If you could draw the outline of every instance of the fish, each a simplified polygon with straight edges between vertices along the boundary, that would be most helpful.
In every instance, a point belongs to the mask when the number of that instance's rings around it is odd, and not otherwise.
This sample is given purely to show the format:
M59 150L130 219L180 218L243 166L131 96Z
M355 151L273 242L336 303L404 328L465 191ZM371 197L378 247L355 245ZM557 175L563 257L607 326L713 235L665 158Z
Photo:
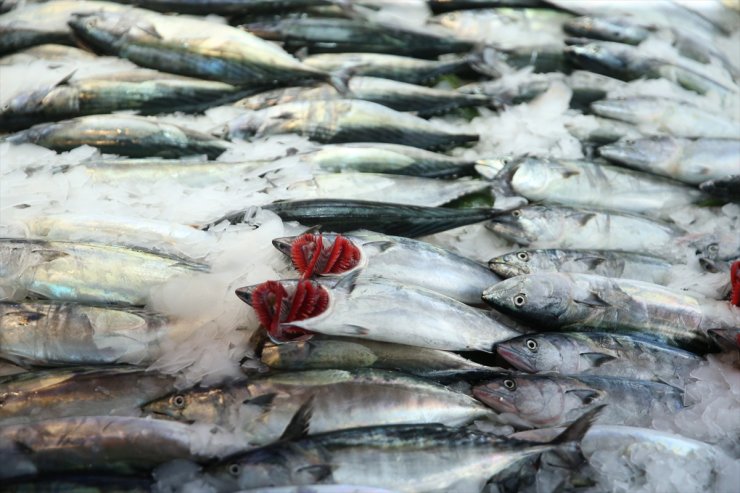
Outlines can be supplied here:
M244 490L240 493L396 493L383 488L377 488L368 486L344 485L333 485L317 484L315 485L287 486L279 487L268 487Z
M156 417L161 416L187 422L200 422L213 424L235 432L252 445L266 445L277 440L303 403L310 399L312 404L312 414L307 433L313 434L367 426L403 424L438 423L449 425L460 425L494 414L470 396L419 378L382 370L359 369L355 370L321 370L293 372L257 378L244 382L209 388L197 388L172 394L146 404L142 409Z
M606 405L596 421L601 425L617 424L631 426L651 426L653 418L661 413L675 413L683 408L683 391L675 387L662 383L614 377L586 376L564 376L556 374L528 375L512 374L498 377L473 387L473 395L499 413L499 419L509 422L517 428L532 428L567 425L589 410L601 405Z
M471 65L475 71L489 77L497 78L512 71L531 67L533 73L561 72L565 73L571 71L572 65L567 60L559 43L551 43L551 44L504 48L491 46L484 46L477 54L476 62Z
M247 31L265 39L282 42L287 51L296 51L304 48L311 54L356 52L383 53L404 56L433 59L440 55L452 53L467 53L474 48L473 43L450 36L438 35L427 30L413 29L395 24L362 19L319 18L302 17L298 18L281 18L259 22L248 23L242 26Z
M170 325L167 317L143 309L85 305L73 303L35 302L12 303L3 301L0 305L0 357L22 365L29 364L37 366L91 365L123 363L147 365L155 361L162 354L160 344Z
M590 107L594 113L601 116L638 125L641 131L668 135L677 137L696 138L719 138L736 139L740 132L740 123L732 120L715 111L706 110L690 103L668 98L645 96L622 98L609 98L593 102Z
M27 423L45 419L81 416L116 415L138 416L140 412L138 407L152 400L166 395L174 389L175 377L130 367L86 368L79 368L44 370L0 378L0 400L3 404L0 408L0 425Z
M528 334L497 344L497 353L518 370L530 373L554 372L566 375L590 375L662 382L681 388L690 380L690 373L699 366L705 359L693 353L654 342L650 339L634 335L593 332L545 332L536 334Z
M731 349L740 348L740 328L736 327L737 328L714 328L708 330L710 336L722 346L728 347Z
M430 178L389 174L350 172L341 173L316 173L310 179L292 182L287 188L287 192L296 200L321 199L348 200L371 200L380 196L399 204L432 207L444 205L464 196L489 189L489 184L484 181L466 177L454 180L441 180Z
M296 133L322 143L373 142L408 145L425 149L443 149L477 142L479 138L478 134L450 131L439 125L416 116L395 111L382 105L368 101L344 99L325 101L299 101L281 104L256 111L247 111L228 122L221 133L231 139L240 139L290 133Z
M510 278L492 286L483 292L483 299L497 309L512 316L554 328L566 329L580 327L601 331L640 332L672 345L686 348L706 351L713 346L706 331L710 328L732 328L740 324L740 308L732 306L728 302L711 300L695 294L640 281L610 278L585 274L541 273Z
M740 139L727 139L707 138L691 139L668 136L656 136L639 139L622 140L600 147L598 151L601 156L611 161L636 169L678 180L688 184L698 185L705 181L724 177L740 170Z
M376 53L360 53L324 53L307 56L301 61L306 65L325 72L334 72L349 71L355 75L388 79L413 84L423 84L435 81L443 76L467 71L470 66L470 58L466 56L440 60L430 60L390 54Z
M432 349L387 343L358 338L329 338L316 335L309 340L288 342L281 344L268 343L261 349L261 362L274 370L291 371L329 369L339 369L374 368L400 371L405 373L435 380L452 379L465 375L491 374L499 369L473 362L455 353Z
M498 276L479 263L449 251L422 241L367 232L348 235L325 233L317 234L309 233L299 236L277 238L273 240L273 245L292 260L293 266L304 276L319 276L339 278L356 271L364 278L382 278L431 290L471 305L482 304L481 294L484 289L500 280Z
M240 299L254 308L270 337L277 342L305 338L314 333L335 336L361 337L371 340L437 349L459 351L477 350L491 352L494 344L520 334L522 327L495 313L472 307L446 296L424 289L383 279L358 279L359 273L352 273L339 280L308 281L285 280L238 288L235 292ZM395 309L386 310L390 305Z
M360 483L370 486L383 487L404 493L480 491L490 477L526 459L550 450L572 448L572 444L578 443L594 418L595 412L587 414L548 444L535 445L530 442L510 440L470 428L452 428L441 425L403 425L380 427L366 427L283 441L241 454L236 454L204 468L208 483L223 492L252 487L320 483L325 484ZM305 419L293 421L304 426Z
M675 181L638 171L629 170L616 166L583 160L569 160L545 158L524 157L511 163L496 176L498 187L502 187L533 202L541 202L552 204L649 215L670 219L670 215L675 209L706 201L708 197L696 189Z
M595 126L591 125L584 126L570 122L565 124L566 129L576 138L586 145L590 145L601 146L615 142L621 139L637 139L644 136L643 131L637 126L633 124L608 118L591 115L592 121Z
M534 8L546 6L544 0L428 0L427 3L432 13L439 14L451 11L470 9L479 9L504 7L513 8Z
M98 148L101 152L132 157L151 157L174 158L204 154L211 159L215 159L230 147L230 143L212 136L173 124L158 121L140 116L111 114L84 116L52 123L42 123L5 137L4 141L16 144L31 143L57 151L68 151L80 146L89 145Z
M572 36L589 38L596 40L610 41L632 45L638 45L647 39L651 34L651 30L621 18L612 18L585 16L582 16L566 20L563 25L564 31Z
M49 475L55 473L112 473L125 475L148 474L159 465L175 459L206 460L215 456L225 456L243 449L230 434L211 426L206 430L181 423L133 417L113 416L90 416L47 419L30 424L21 424L0 426L0 452L4 460L0 463L0 479L7 480Z
M134 305L142 305L146 303L151 289L178 276L191 275L210 270L206 264L175 256L160 254L147 250L88 243L6 238L0 240L0 257L2 261L0 285L5 300L19 300L28 295L59 301L71 301L93 303L114 303Z
M740 175L734 174L736 175L729 175L724 177L706 181L700 184L700 189L704 192L724 200L735 202L740 202Z
M500 211L485 226L498 235L525 246L544 245L550 248L567 249L597 249L636 252L668 258L680 257L682 253L674 253L679 240L686 234L681 228L658 220L637 215L615 212L557 206L530 205L509 211Z
M90 474L66 475L62 478L58 477L19 479L14 481L10 484L4 486L4 493L40 493L58 491L83 491L87 493L149 493L155 485L153 480L134 476L125 476L109 474L96 475Z
M35 61L42 60L46 61L63 62L85 60L89 61L95 59L95 55L89 52L75 47L58 44L50 43L36 46L15 52L15 53L0 57L0 65L8 65L6 66L29 64Z
M94 14L76 16L68 22L76 37L96 52L127 59L141 66L192 77L218 81L239 86L273 85L281 83L316 80L328 80L331 75L304 65L275 44L264 41L248 32L237 28L194 18L168 16L139 9L132 9L122 13L105 12Z
M178 14L199 15L205 16L210 15L228 16L246 14L282 14L293 11L300 11L307 10L311 7L335 5L335 0L251 0L247 3L242 0L116 0L122 3L132 4L145 9L166 13L177 12Z
M487 263L490 269L503 278L545 272L559 272L593 274L608 277L630 279L664 285L669 283L672 262L660 257L637 253L608 250L546 249L527 249L505 254L492 259Z
M417 237L427 235L470 224L481 222L492 217L494 212L487 208L465 208L459 209L440 207L423 207L381 202L352 200L314 199L313 200L283 201L270 204L262 207L277 214L285 221L296 221L305 225L320 225L322 229L342 233L362 229L366 229L382 234L410 237ZM216 224L225 220L233 224L243 221L247 212L240 211L229 214L209 224Z
M300 101L327 101L345 99L355 99L374 102L398 111L407 112L414 112L417 116L426 117L445 113L460 108L495 105L495 101L482 94L463 93L453 90L431 88L382 78L366 76L352 76L348 82L346 91L341 92L329 83L306 87L300 86L272 90L247 97L236 102L233 106L253 110L258 110L277 105Z
M23 129L35 124L72 118L85 115L110 113L123 110L135 110L142 114L168 113L174 111L201 111L209 106L239 98L240 94L234 86L218 82L193 79L161 73L153 70L143 69L139 70L78 79L67 78L49 87L23 92L11 98L0 113L0 129L9 130Z

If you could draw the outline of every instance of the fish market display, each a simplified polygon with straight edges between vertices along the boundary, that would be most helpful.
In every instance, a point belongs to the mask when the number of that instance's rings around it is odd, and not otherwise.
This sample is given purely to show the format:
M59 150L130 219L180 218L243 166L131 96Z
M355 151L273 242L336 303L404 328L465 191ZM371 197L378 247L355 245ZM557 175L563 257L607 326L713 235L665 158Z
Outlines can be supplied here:
M110 0L0 0L0 490L165 493L673 493L737 493L740 477L740 8L735 0Z

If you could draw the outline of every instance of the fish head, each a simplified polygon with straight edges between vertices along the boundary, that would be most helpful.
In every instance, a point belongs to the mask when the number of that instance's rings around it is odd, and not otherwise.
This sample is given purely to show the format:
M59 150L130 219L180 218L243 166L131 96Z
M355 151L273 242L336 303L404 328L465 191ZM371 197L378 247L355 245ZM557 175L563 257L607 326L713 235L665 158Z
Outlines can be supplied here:
M556 324L561 316L565 314L571 304L572 294L572 284L566 276L556 273L541 273L539 274L524 275L507 279L491 286L484 291L482 296L483 300L495 308L512 316L526 319L535 322Z
M515 209L496 212L494 216L486 225L488 229L503 237L524 245L527 245L534 242L538 239L539 233L542 229L544 216L538 214L539 206L528 206Z
M473 388L473 395L479 400L499 413L517 416L519 424L538 427L545 426L554 426L559 424L563 409L563 401L561 388L556 381L546 376L539 376L505 375L486 382Z
M89 46L98 51L112 54L111 47L118 45L126 35L134 27L134 20L128 16L112 12L97 12L93 13L85 13L73 14L68 23L75 37L84 44ZM147 31L146 26L139 27L143 32ZM150 30L157 34L152 26Z
M215 414L227 407L226 395L221 389L193 389L188 391L175 393L152 401L141 407L143 411L158 418L169 419L185 422L214 422Z
M642 139L625 139L600 147L598 151L601 156L609 160L641 167L647 166L654 162L668 158L672 160L680 158L681 148L674 139L670 137L655 137Z
M285 254L289 255L294 266L301 274L304 279L315 275L326 276L343 276L359 268L363 257L362 250L350 239L342 235L335 234L313 233L309 232L296 237L280 238L273 240L273 245Z
M623 75L627 70L627 65L622 53L603 43L590 43L583 45L575 45L564 47L564 52L565 56L577 65L587 70L607 75Z
M558 345L558 338L552 338L547 334L530 334L517 337L496 345L496 350L503 358L517 369L531 373L555 371L562 367L563 359L561 349Z
M543 270L552 271L552 262L549 262L547 257L536 251L528 250L519 250L491 259L488 264L489 268L495 273L503 278L509 278L517 276L531 274Z

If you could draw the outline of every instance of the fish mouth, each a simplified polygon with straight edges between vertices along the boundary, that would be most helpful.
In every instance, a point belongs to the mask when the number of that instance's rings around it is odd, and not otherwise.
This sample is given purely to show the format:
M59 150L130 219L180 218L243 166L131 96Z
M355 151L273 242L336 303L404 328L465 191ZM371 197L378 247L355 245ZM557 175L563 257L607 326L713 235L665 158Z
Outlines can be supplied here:
M253 295L254 291L259 285L249 286L238 288L235 291L236 296L241 300L247 304L251 306L253 305Z
M473 393L474 397L493 409L500 413L506 413L517 414L517 407L507 398L509 396L500 391L490 389L485 387L477 387L473 389Z
M497 345L496 348L497 353L507 361L518 369L530 373L536 373L537 369L529 363L525 357L524 353L513 348Z
M496 274L504 278L508 278L517 276L521 275L530 274L529 270L521 267L514 267L504 260L491 259L488 263L489 269Z
M278 238L272 239L272 243L275 248L286 256L290 256L292 246L294 237L282 237Z

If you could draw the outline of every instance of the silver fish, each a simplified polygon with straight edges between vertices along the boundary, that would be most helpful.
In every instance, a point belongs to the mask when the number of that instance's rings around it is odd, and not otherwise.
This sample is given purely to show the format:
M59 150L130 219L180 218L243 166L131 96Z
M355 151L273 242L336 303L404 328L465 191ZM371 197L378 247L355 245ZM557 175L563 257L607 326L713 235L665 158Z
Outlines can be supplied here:
M14 65L29 64L38 60L61 62L85 60L92 60L97 57L90 52L74 47L58 44L44 44L29 48L23 50L0 58L0 65Z
M598 250L530 249L510 253L491 259L488 264L490 269L503 278L508 278L520 275L548 272L560 272L593 274L608 277L631 279L664 285L668 282L672 263L662 258L643 254L608 250Z
M98 303L120 303L136 305L144 305L151 289L177 276L190 275L209 270L207 265L180 257L168 256L145 250L111 246L99 244L23 239L0 239L0 256L2 263L0 285L4 299L20 299L29 294L59 301L72 301Z
M166 317L138 309L88 306L71 303L15 303L1 302L0 307L0 357L22 364L31 364L41 366L128 363L145 365L151 363L161 355L160 342L169 325Z
M657 343L649 339L633 335L590 332L547 332L522 336L497 344L497 352L517 369L529 373L554 372L566 375L591 375L657 381L683 388L692 370L696 369L703 359L693 353Z
M700 184L700 189L706 193L724 200L735 202L740 202L740 174L736 174L734 175L728 175L724 177L706 181Z
M522 428L568 425L585 412L598 406L607 404L597 420L599 424L623 424L631 426L650 426L654 416L664 412L676 412L683 408L683 392L675 387L661 383L637 380L591 376L564 376L554 375L513 375L501 376L473 388L474 396L497 411L501 420Z
M650 30L628 21L622 18L613 18L584 16L566 20L563 25L565 32L573 36L582 37L598 40L610 41L624 43L632 45L638 45L650 36Z

